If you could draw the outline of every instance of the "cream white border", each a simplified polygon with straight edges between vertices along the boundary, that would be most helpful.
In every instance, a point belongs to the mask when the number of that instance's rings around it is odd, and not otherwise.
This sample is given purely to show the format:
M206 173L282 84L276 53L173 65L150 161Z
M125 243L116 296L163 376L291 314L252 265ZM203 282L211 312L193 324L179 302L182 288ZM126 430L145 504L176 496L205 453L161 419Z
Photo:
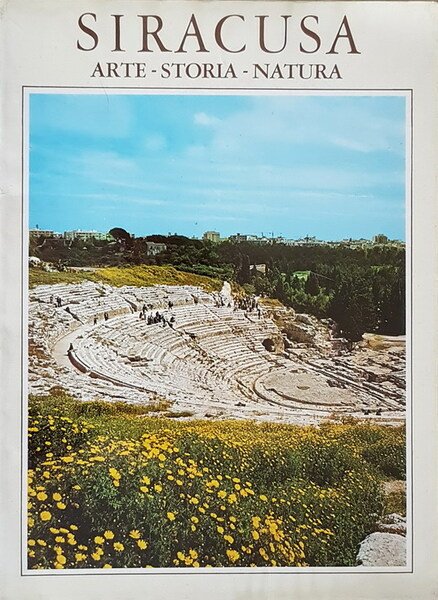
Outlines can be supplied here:
M155 600L291 600L431 600L438 596L438 523L435 515L438 502L438 293L438 181L436 173L438 150L438 43L437 35L438 4L431 0L418 1L390 0L318 1L204 0L0 0L0 136L3 151L0 156L1 201L0 206L0 281L3 285L0 297L0 373L2 384L0 455L1 482L0 493L0 597L4 600L73 600L82 599L135 600L145 597ZM251 20L253 14L293 14L296 20L304 14L318 14L321 20L321 31L331 36L339 21L339 15L349 14L363 52L361 56L338 56L344 80L321 82L328 89L381 88L414 89L413 185L414 210L411 221L416 245L412 260L415 283L412 298L412 313L416 331L412 339L413 371L413 496L413 573L330 574L296 573L239 575L223 574L193 574L147 576L117 574L109 578L88 575L31 577L20 575L20 528L21 360L22 247L21 116L22 86L104 86L112 82L91 80L89 76L95 58L77 52L75 24L79 13L92 10L106 14L117 12L134 14L155 11L171 20L192 11L199 12L207 25L219 14L241 11ZM279 61L311 62L293 50ZM319 81L291 81L299 89L316 87ZM131 81L135 87L157 83L157 78L146 81ZM113 60L104 49L100 60ZM248 55L247 60L261 60L260 54ZM314 62L324 62L324 53L314 57ZM219 52L210 55L213 62L220 60ZM283 88L286 82L277 81L273 85ZM198 60L194 53L186 59ZM256 80L251 87L262 87Z

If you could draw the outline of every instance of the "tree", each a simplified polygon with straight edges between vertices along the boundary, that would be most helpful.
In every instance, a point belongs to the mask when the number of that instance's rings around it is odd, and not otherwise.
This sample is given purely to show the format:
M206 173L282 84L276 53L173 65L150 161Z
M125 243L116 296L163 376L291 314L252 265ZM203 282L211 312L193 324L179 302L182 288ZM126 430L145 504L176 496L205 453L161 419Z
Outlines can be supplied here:
M319 294L320 290L319 281L317 275L311 271L308 276L304 288L306 293L312 295L312 296L316 296Z
M358 268L353 270L345 271L333 298L330 309L330 316L339 324L342 335L353 341L357 341L361 339L363 333L375 331L377 324L377 315L372 292L372 272Z
M125 244L125 245L129 246L131 241L131 236L126 230L122 228L116 227L117 228L112 228L109 232L110 235L117 241L121 244Z
M237 279L238 283L242 285L248 283L250 283L251 279L250 266L250 259L248 255L243 255L241 259L241 263L237 275Z

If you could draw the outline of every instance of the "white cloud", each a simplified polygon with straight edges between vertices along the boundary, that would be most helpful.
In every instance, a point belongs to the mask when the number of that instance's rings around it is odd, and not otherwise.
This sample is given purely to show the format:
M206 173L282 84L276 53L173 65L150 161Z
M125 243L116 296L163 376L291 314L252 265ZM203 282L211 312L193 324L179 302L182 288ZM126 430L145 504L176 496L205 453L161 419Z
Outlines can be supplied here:
M205 126L209 127L217 125L220 121L218 118L207 114L203 112L199 112L194 114L194 123L198 125Z
M390 115L365 103L355 103L343 98L266 97L252 97L249 105L243 110L237 111L221 119L220 127L216 127L220 120L203 112L195 113L195 123L211 127L212 135L209 146L209 152L216 158L240 154L240 158L257 154L264 148L266 152L293 143L295 148L314 146L317 151L326 148L334 147L360 153L382 151L399 154L403 151L404 119Z

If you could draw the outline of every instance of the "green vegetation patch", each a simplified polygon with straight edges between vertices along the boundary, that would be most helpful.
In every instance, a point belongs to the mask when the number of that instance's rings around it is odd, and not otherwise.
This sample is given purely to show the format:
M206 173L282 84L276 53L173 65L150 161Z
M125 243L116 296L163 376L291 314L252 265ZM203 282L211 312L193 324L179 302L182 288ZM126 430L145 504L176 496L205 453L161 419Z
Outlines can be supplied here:
M305 281L309 278L310 272L311 271L295 271L294 273L293 271L293 276L299 279L300 280Z
M222 282L217 279L178 270L170 266L154 266L143 265L137 266L96 268L92 271L74 271L46 272L40 269L34 268L29 268L29 283L30 287L43 284L70 283L78 283L85 281L103 282L116 287L128 285L133 286L172 285L188 285L199 286L209 292L221 289Z
M147 408L99 402L81 402L71 399L58 389L55 395L30 399L29 436L29 567L35 568L193 567L204 566L305 566L354 565L359 542L371 531L384 506L381 481L388 476L389 456L396 461L397 477L403 477L404 429L360 423L327 423L318 428L242 421L185 421L147 416Z
M48 285L72 283L80 283L84 281L98 281L94 272L88 271L73 271L47 272L39 268L29 268L29 287L32 288L38 285Z

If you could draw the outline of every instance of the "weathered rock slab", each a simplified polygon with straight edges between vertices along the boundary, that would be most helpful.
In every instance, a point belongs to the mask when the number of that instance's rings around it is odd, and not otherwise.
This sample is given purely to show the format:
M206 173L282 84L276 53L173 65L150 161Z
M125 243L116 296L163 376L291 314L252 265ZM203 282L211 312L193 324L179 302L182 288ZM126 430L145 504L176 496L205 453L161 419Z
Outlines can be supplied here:
M361 542L359 551L356 558L359 565L364 566L376 567L393 566L406 566L406 538L402 535L387 533L376 532L369 535Z
M401 535L406 536L407 527L406 523L406 519L407 518L395 513L390 514L385 516L378 524L378 528L380 532L395 533Z

